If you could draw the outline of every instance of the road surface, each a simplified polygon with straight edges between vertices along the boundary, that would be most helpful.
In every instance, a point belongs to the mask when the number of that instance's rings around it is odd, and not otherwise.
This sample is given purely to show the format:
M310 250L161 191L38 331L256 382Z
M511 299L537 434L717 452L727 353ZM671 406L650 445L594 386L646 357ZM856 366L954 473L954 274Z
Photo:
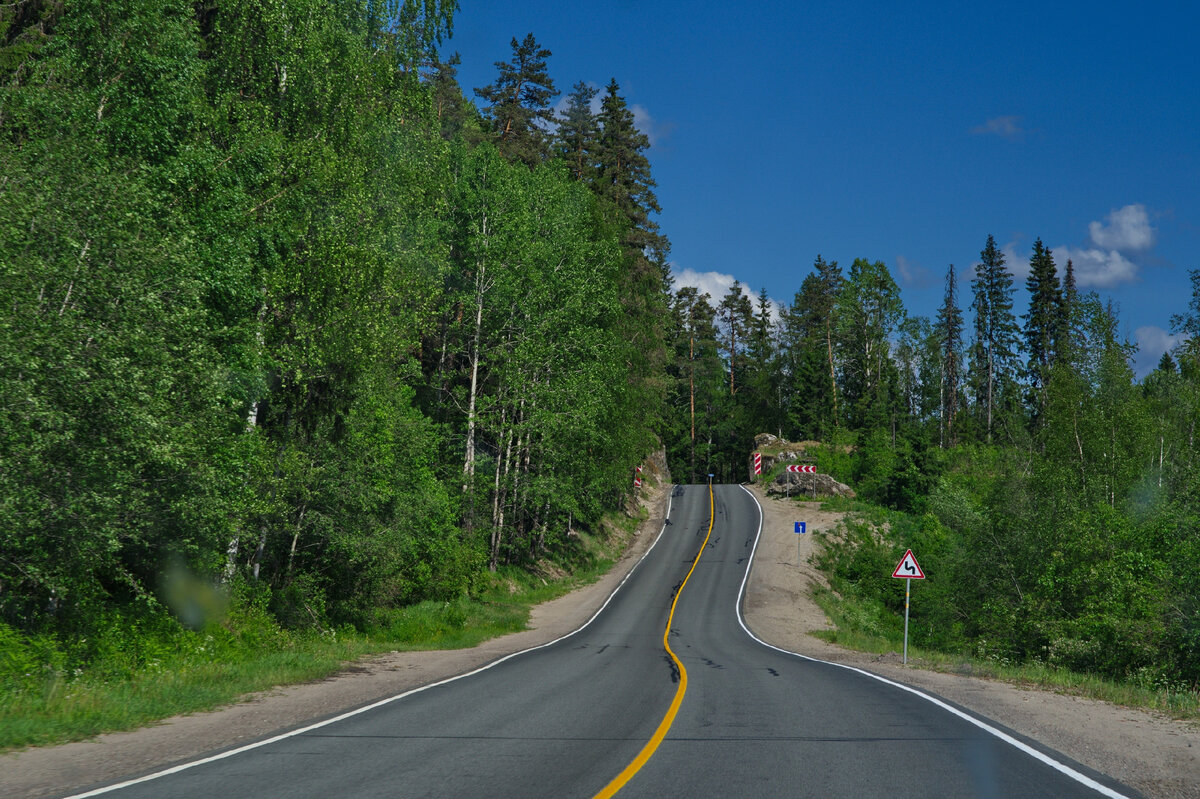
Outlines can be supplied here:
M745 629L737 610L760 525L760 511L754 498L739 486L676 487L667 524L656 544L590 625L563 640L509 658L463 678L437 684L281 737L103 791L111 797L416 797L588 797L618 793L622 797L932 797L1058 797L1133 796L1132 791L979 718L865 673L781 652L754 640Z

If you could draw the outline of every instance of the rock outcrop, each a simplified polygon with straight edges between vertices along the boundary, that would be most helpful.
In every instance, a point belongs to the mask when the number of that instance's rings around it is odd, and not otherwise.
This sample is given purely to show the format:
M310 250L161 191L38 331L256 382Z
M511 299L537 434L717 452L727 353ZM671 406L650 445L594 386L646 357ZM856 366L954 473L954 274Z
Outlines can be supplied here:
M837 481L828 474L807 474L784 472L776 476L775 480L767 485L766 490L769 495L803 495L817 497L830 497L835 496L853 498L857 495L850 487Z
M821 444L815 441L791 442L769 433L760 433L755 438L755 450L749 456L750 479L755 481L754 466L754 454L760 454L762 474L767 476L778 463L815 463L817 451ZM787 494L820 497L840 496L854 498L856 493L850 487L837 481L827 474L798 473L782 471L765 487L768 494L783 495Z

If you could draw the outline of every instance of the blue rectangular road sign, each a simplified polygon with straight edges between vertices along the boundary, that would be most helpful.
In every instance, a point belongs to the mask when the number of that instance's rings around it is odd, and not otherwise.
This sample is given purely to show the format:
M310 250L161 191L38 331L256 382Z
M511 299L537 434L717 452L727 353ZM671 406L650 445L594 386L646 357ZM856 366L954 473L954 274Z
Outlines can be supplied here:
M798 534L806 534L806 522L797 521L795 524L795 528L794 532Z

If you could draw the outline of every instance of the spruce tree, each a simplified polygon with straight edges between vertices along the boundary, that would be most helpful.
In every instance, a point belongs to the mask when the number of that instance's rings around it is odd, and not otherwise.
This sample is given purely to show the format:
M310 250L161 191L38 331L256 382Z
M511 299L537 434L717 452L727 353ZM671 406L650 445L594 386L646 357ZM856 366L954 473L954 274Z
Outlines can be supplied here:
M780 394L781 378L777 353L776 323L773 317L773 305L765 288L761 288L754 304L754 311L749 332L745 384L748 389L746 399L748 421L756 432L778 430L782 424Z
M948 268L944 301L939 311L935 331L940 344L941 360L939 439L942 447L956 444L956 421L961 378L961 353L963 324L962 313L957 303L957 281L953 263Z
M590 105L597 93L596 89L581 81L575 84L562 115L558 118L555 149L557 153L567 164L572 175L576 180L590 181L594 176L596 151L599 145L599 122Z
M619 93L619 85L613 79L607 87L599 116L600 134L594 160L597 168L590 184L615 228L621 232L621 244L626 257L626 268L621 277L620 293L626 313L622 322L625 338L632 343L637 356L630 369L630 382L646 409L646 418L653 419L666 393L660 378L665 369L669 273L667 261L670 245L650 216L660 210L653 189L655 185L644 151L650 147L648 137L637 129L632 113Z
M1050 373L1063 332L1063 299L1051 250L1044 246L1040 238L1035 241L1026 286L1030 293L1029 312L1023 317L1025 321L1024 334L1026 348L1029 358L1026 368L1026 377L1030 391L1029 402L1031 416L1036 426L1044 414L1046 401L1045 392Z
M782 315L782 332L781 353L785 360L785 379L789 389L784 392L784 403L793 434L803 438L826 439L838 425L838 391L835 349L837 301L844 280L836 260L828 263L819 254L815 260L812 272L806 276L790 307Z
M599 117L601 129L596 157L597 173L593 184L596 194L609 201L627 225L626 246L633 255L667 249L666 242L652 216L661 210L654 192L655 182L651 176L650 164L644 153L650 146L648 136L637 129L633 114L619 93L619 86L613 78L606 88Z
M970 378L976 406L980 411L985 440L991 444L998 409L1006 406L1015 380L1018 327L1012 308L1013 278L1005 267L1006 259L997 246L993 236L989 235L981 255L981 260L972 283L974 319L974 337Z
M558 93L547 69L546 61L552 54L550 50L540 47L531 32L520 42L514 37L511 42L513 56L510 62L494 62L499 73L495 83L475 90L475 94L487 103L484 109L484 116L490 120L498 148L507 158L533 166L545 160L549 153L548 137L545 129L555 123L551 103Z
M1175 373L1177 369L1176 365L1170 354L1169 350L1165 350L1156 368L1160 371L1166 373Z

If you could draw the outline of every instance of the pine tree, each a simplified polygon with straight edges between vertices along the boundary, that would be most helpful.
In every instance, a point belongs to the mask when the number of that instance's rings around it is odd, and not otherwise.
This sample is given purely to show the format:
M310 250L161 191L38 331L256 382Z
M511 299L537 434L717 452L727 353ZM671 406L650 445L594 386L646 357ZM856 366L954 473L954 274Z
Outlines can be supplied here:
M1024 337L1029 360L1025 369L1030 392L1029 403L1032 421L1036 428L1044 414L1046 398L1045 393L1051 370L1063 334L1064 308L1062 294L1051 250L1038 238L1035 242L1026 286L1030 293L1030 307L1025 317Z
M707 463L708 453L703 447L703 441L709 436L697 434L698 426L702 434L710 430L716 421L713 417L716 401L723 388L723 367L719 359L715 313L708 294L701 294L695 287L683 286L676 292L672 306L676 358L678 365L678 417L681 422L676 429L687 431L681 437L686 441L689 482L696 483L697 443L702 445L701 458ZM681 408L686 404L686 412Z
M736 280L718 305L718 311L723 324L725 340L729 342L727 348L729 368L729 395L734 396L740 383L736 378L741 375L744 368L744 362L741 356L747 345L747 340L753 324L753 307L748 297L744 294L740 282Z
M1018 326L1012 311L1013 278L1005 267L1005 257L997 247L993 236L989 235L973 282L974 337L970 378L976 405L983 417L982 425L987 443L991 443L998 409L1006 407L1015 379L1015 363L1018 338Z
M429 67L431 71L428 80L434 106L434 114L444 139L450 141L463 133L466 127L477 115L473 105L466 100L457 79L457 69L462 60L456 51L445 63L435 54Z
M961 376L963 317L957 302L957 281L953 263L947 272L944 301L939 311L936 326L936 334L940 343L941 359L939 430L939 440L942 447L953 446L957 443L955 423L957 415Z
M488 104L484 109L484 115L491 121L498 148L507 158L533 166L545 160L549 153L548 136L544 130L554 124L552 101L558 94L547 68L546 61L552 54L550 50L540 47L531 32L520 42L514 37L511 42L513 56L510 62L494 62L499 74L493 85L475 89L475 94Z
M600 132L599 121L590 106L597 93L596 89L581 81L576 84L569 96L566 108L558 120L556 136L556 153L566 162L571 173L575 179L587 182L592 180L596 168L595 161Z

